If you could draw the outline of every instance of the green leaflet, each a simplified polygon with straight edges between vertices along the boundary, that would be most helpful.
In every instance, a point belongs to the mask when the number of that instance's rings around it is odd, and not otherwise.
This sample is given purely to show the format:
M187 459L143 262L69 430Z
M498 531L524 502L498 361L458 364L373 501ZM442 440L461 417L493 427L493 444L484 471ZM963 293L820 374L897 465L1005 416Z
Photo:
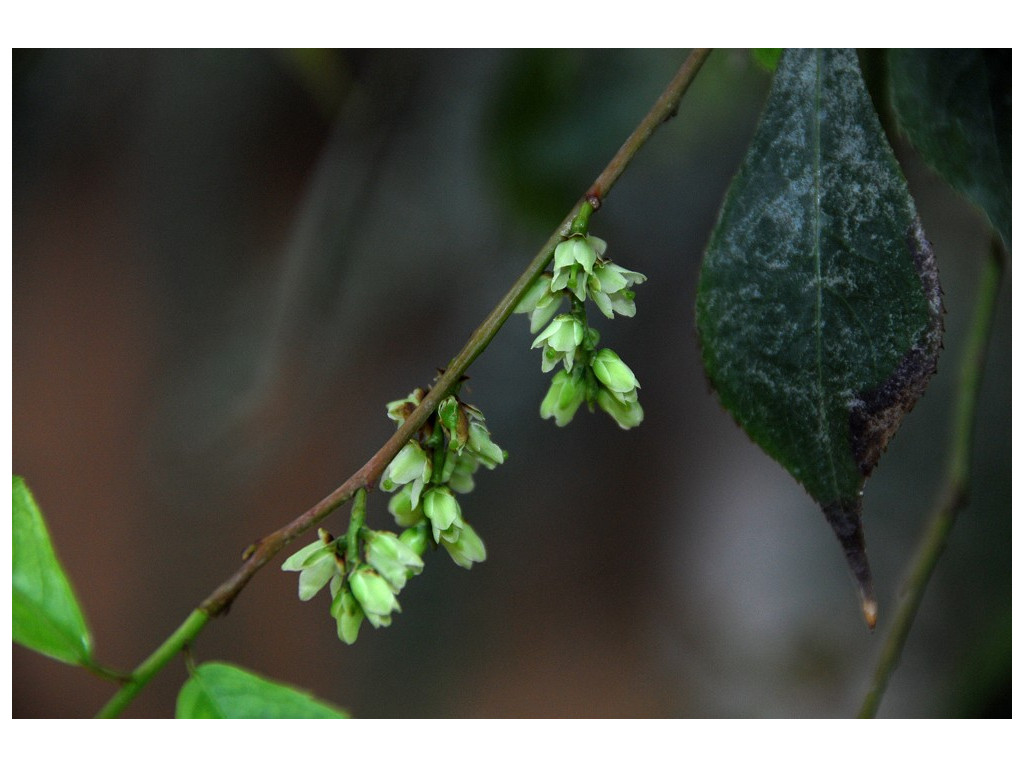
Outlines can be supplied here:
M40 653L70 664L91 666L91 638L82 611L54 550L43 516L23 478L13 476L12 537L12 632L14 641Z
M193 670L189 679L180 690L176 707L176 717L180 719L215 718L226 719L343 718L348 716L333 706L317 700L309 694L286 685L270 681L236 666L212 662L203 664Z
M840 541L859 584L866 621L873 626L876 612L860 520L862 486L906 413L919 398L935 368L941 337L941 297L933 254L919 224L912 199L871 104L853 51L790 49L781 58L761 121L746 157L729 190L706 252L698 285L697 322L706 372L722 403L754 440L800 482L822 507Z
M901 126L923 158L954 188L985 212L1009 249L1011 241L1011 55L1009 49L940 49L912 50L890 50L888 57L894 107Z

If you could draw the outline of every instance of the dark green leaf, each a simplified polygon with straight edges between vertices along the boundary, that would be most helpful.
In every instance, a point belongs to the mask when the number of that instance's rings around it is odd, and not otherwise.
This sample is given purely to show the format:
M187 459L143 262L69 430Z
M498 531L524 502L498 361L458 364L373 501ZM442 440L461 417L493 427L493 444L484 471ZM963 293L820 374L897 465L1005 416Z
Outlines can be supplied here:
M890 50L889 65L894 106L901 126L922 157L952 186L984 211L1008 248L1011 241L1011 56L1010 49L954 49L904 50Z
M705 256L698 288L697 321L706 371L722 402L757 444L786 468L821 505L844 548L850 566L858 580L866 619L873 624L875 608L860 519L862 486L903 418L920 396L934 370L941 339L941 297L932 249L925 239L905 183L873 109L853 51L787 50L781 59L757 133L728 194Z
M284 684L273 682L238 667L222 663L205 663L196 668L181 689L177 700L176 717L183 719L212 718L231 719L305 719L344 718L348 715L332 705L319 701L309 694Z
M43 654L70 664L91 664L91 638L81 609L53 548L43 516L23 478L14 475L13 481L12 588L12 632L14 641Z

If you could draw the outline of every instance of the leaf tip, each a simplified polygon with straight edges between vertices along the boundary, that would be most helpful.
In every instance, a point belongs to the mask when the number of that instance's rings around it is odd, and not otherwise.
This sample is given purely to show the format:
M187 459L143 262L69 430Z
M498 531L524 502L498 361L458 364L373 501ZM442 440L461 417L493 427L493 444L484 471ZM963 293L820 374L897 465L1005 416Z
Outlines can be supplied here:
M861 520L861 502L859 497L851 502L834 502L823 506L823 512L843 548L849 568L856 581L860 596L862 614L869 629L873 629L877 621L878 606L874 596L873 582L867 557Z
M875 628L877 621L878 607L877 602L873 597L862 595L862 610L865 621L869 630L873 630Z

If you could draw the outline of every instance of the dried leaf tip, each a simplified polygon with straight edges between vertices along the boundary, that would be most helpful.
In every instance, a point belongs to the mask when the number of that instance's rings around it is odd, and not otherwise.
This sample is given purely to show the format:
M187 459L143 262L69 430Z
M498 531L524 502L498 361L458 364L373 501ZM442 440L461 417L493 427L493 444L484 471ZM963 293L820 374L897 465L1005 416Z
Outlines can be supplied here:
M822 507L827 520L843 548L849 569L855 580L859 591L862 611L869 629L873 629L877 620L877 603L874 597L873 582L866 553L861 518L861 504L859 498L852 502L836 502Z
M863 615L869 630L873 630L876 627L878 608L876 600L872 597L866 595L862 595L862 602L861 604Z

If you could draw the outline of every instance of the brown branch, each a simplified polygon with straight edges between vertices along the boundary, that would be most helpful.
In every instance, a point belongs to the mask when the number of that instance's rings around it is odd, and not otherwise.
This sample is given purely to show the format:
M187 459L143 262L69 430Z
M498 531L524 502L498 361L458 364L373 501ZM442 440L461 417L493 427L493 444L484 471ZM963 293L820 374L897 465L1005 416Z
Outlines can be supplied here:
M132 681L115 696L100 713L105 716L115 716L126 707L149 678L179 650L190 642L206 623L196 616L213 617L225 613L252 577L289 543L324 519L362 488L369 490L375 487L384 470L397 453L412 437L459 381L472 362L481 354L533 282L550 261L555 246L569 234L573 220L584 204L597 207L636 154L660 125L674 115L681 99L709 54L710 49L694 49L648 113L602 172L584 197L579 200L537 253L525 270L472 335L464 347L452 360L419 405L390 438L364 465L333 492L288 524L260 539L247 549L243 565L204 600L181 628L137 669ZM137 674L144 668L146 675Z

